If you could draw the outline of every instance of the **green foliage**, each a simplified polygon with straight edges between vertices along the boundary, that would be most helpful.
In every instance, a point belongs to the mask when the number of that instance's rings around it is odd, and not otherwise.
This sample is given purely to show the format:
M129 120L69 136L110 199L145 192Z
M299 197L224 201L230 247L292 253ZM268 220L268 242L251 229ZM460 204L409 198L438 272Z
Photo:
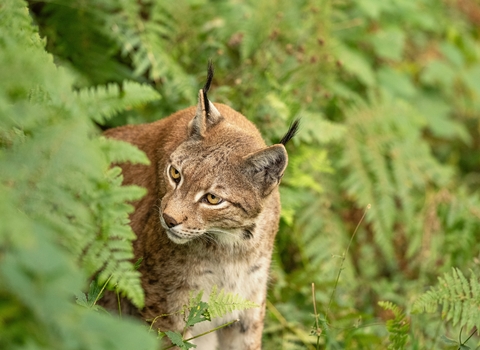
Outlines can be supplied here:
M122 145L123 154L119 154L111 142L99 139L93 121L110 116L118 110L150 101L156 92L132 83L126 84L125 95L119 94L118 90L98 88L97 92L74 92L72 75L69 70L57 68L31 23L31 18L23 1L9 1L2 3L2 17L0 28L0 64L9 69L2 69L0 76L0 191L1 202L0 221L0 300L0 348L5 349L25 347L36 348L88 349L155 348L155 342L141 326L127 320L123 321L86 310L72 303L72 297L82 289L90 275L99 271L99 280L114 286L140 307L144 302L138 274L129 260L133 257L131 242L135 237L128 225L128 214L133 208L124 202L140 198L145 190L134 187L121 187L121 175L118 168L110 168L110 161L127 159L131 161L145 162L146 158L130 146Z
M239 295L231 293L227 293L222 289L219 293L215 285L209 297L209 313L211 318L221 317L235 310L243 310L256 307L260 306L256 304L243 298Z
M310 284L314 282L319 314L328 315L318 346L327 349L384 349L386 342L385 328L377 325L385 312L376 307L379 300L392 300L396 305L389 335L402 334L400 306L410 321L409 343L413 348L442 349L452 345L439 340L459 332L460 324L477 324L467 305L477 305L474 295L476 280L459 277L459 270L478 269L480 216L479 181L480 157L480 54L478 16L480 9L477 1L400 0L318 1L310 0L226 1L204 0L153 1L116 0L30 1L6 0L0 6L0 241L0 348L11 348L13 343L50 348L120 348L126 333L124 324L71 304L71 297L85 287L87 277L97 272L100 285L107 283L141 306L142 296L137 272L130 262L132 233L127 225L130 206L124 202L141 197L141 189L120 187L121 173L109 163L126 161L146 162L145 156L129 145L99 137L95 123L105 127L154 121L195 103L196 93L203 83L207 59L213 59L217 71L210 96L213 101L229 104L256 123L270 144L278 141L293 118L302 117L301 131L289 146L289 166L282 183L282 220L276 241L264 341L264 349L315 348L317 338L308 336L311 323ZM412 300L446 302L438 295L449 296L446 322L429 313L409 315ZM455 267L461 269L445 275L446 286L438 285L424 295L425 288L435 283L437 277ZM347 252L352 233L368 203L372 205ZM204 305L200 305L191 320L202 320ZM89 306L95 292L79 302ZM132 330L131 342L141 334ZM100 343L118 339L117 345ZM453 344L466 346L463 340Z
M409 337L408 333L410 329L410 325L403 311L396 305L390 302L379 302L379 304L384 310L388 310L392 311L394 318L386 321L386 326L389 333L389 338L390 344L388 345L388 349L396 350L399 349L404 349Z
M422 295L416 300L413 306L413 312L421 313L426 312L431 313L436 312L439 305L442 305L442 317L448 322L452 322L453 326L466 326L467 329L478 328L480 325L480 282L475 274L472 270L469 281L459 269L454 268L450 274L445 273L443 277L438 277L438 284Z
M103 291L103 290L100 286L96 281L92 281L90 284L89 288L88 293L78 293L76 296L76 302L77 304L86 308L92 308L96 310L101 310L101 308L96 305L96 302L101 298Z
M181 334L177 332L167 331L166 330L165 334L171 341L174 345L178 346L180 349L185 350L196 347L195 346L195 345L189 342L184 340Z
M426 196L426 190L432 187L439 188L446 186L451 178L453 170L438 163L432 155L427 142L421 138L419 114L402 100L385 103L356 109L348 114L346 122L351 132L345 143L345 150L341 163L348 168L346 177L343 184L351 197L359 204L363 206L371 204L373 208L366 219L371 222L375 241L380 249L386 263L392 268L396 261L388 258L394 256L395 241L393 235L396 231L394 227L401 227L407 239L414 239L417 232L423 228L419 225L422 219L421 204L415 199L420 195ZM412 247L408 255L415 255L419 250Z
M203 290L195 295L191 293L188 307L178 311L178 313L185 315L185 326L182 333L170 331L159 332L159 337L162 338L166 336L175 345L185 350L196 346L189 341L215 331L221 328L226 327L238 321L238 320L231 321L191 338L185 339L182 334L185 334L188 329L198 323L206 321L210 321L215 318L222 317L236 310L243 310L251 308L258 307L258 305L241 297L239 294L227 293L222 288L219 293L217 286L214 286L210 294L208 303L201 300L203 296ZM163 317L168 315L162 315L158 317ZM171 348L169 345L165 350Z
M128 108L132 108L142 106L148 102L154 101L159 99L159 95L152 89L148 86L129 81L124 81L121 87L117 84L110 84L106 86L97 86L94 88L84 88L78 92L78 100L84 110L90 115L92 115L95 121L102 124L112 117ZM144 163L149 161L146 157L142 160L137 161ZM112 149L114 150L119 146L115 145ZM125 159L119 159L116 161L125 161ZM121 154L119 151L117 154Z

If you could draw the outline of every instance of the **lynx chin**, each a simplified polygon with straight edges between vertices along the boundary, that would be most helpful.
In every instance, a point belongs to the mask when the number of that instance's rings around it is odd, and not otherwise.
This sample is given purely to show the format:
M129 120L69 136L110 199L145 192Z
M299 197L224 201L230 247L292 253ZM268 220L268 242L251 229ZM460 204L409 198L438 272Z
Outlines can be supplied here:
M143 258L140 268L142 285L145 293L145 308L138 310L126 300L121 300L122 313L134 315L154 324L153 329L182 331L186 322L181 314L155 318L160 315L174 313L188 303L190 291L204 290L204 296L208 296L213 286L241 296L261 306L232 313L211 322L202 322L191 328L187 337L195 335L237 318L239 322L196 340L198 350L220 349L261 350L261 343L268 276L274 240L278 229L280 206L278 187L289 160L284 145L297 133L298 121L294 122L278 145L267 146L256 127L241 114L225 105L209 102L207 95L213 76L213 67L209 65L207 83L198 93L198 105L180 111L166 118L149 124L125 126L108 130L105 136L126 141L144 151L150 160L150 165L121 164L126 185L134 184L147 188L148 194L134 204L135 210L130 217L132 227L137 236L134 246L135 259ZM108 294L100 301L106 308L117 309L116 295Z

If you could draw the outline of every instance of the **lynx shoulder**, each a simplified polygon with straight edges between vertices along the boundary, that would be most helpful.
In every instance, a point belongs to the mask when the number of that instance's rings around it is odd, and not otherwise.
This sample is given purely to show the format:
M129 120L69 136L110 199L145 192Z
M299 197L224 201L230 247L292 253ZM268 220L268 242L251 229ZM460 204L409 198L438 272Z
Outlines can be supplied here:
M199 334L208 329L237 318L241 320L234 325L198 339L197 349L260 349L268 275L274 240L278 227L280 208L278 186L289 160L284 145L296 132L299 123L294 123L279 144L267 147L256 127L241 114L223 104L214 104L208 100L207 94L214 73L210 65L206 84L198 93L198 105L178 112L166 118L150 124L124 126L106 131L105 136L130 142L146 153L152 163L148 166L126 163L121 165L124 176L124 184L134 184L145 187L148 192L144 198L134 203L135 210L131 215L131 225L137 236L134 246L135 257L143 259L140 268L145 296L145 307L139 311L122 299L123 311L136 315L149 322L155 319L153 327L162 330L181 331L185 324L183 317L174 313L188 303L190 291L203 291L207 297L214 286L238 294L261 307L233 313L207 324L201 323L190 329L192 335ZM116 299L105 296L103 303L106 307L115 307ZM167 317L156 317L163 314L173 314Z

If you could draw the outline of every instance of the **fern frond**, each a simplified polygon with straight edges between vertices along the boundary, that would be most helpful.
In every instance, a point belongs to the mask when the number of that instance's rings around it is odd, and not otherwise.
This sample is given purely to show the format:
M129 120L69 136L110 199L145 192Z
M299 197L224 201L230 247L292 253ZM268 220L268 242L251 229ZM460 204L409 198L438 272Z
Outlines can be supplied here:
M128 161L134 164L141 164L148 165L151 163L145 153L140 150L135 146L129 143L123 141L110 138L101 137L98 139L99 145L103 151L108 163L120 163ZM121 173L120 168L116 168L119 170L119 174Z
M327 150L315 148L298 147L294 155L288 160L291 165L291 171L285 178L283 182L295 188L303 188L310 189L319 194L323 192L323 187L319 184L318 177L320 173L331 173L332 169L327 154Z
M201 301L204 293L203 289L202 291L200 291L196 294L195 295L193 291L190 291L189 302L189 307L190 309L196 307Z
M124 203L127 198L138 198L142 193L131 189L121 190L117 172L108 173L109 165L101 147L92 137L97 132L92 121L95 106L84 106L73 91L73 73L66 67L58 69L46 51L24 1L18 0L5 0L0 6L0 94L0 257L0 298L3 305L12 305L15 311L12 323L4 307L0 307L0 348L9 349L27 344L31 348L107 348L111 349L134 348L155 349L155 339L147 334L144 328L80 308L72 302L72 296L82 288L88 276L108 261L118 278L117 285L122 286L137 305L142 305L143 293L138 276L128 259L132 256L131 242L135 237L131 229L124 229L128 216L128 205ZM83 255L88 253L90 246L95 254L90 254L88 266L79 263Z
M134 304L139 306L143 305L143 293L139 280L140 273L135 270L133 265L130 261L133 257L133 249L131 243L136 237L128 223L127 213L132 211L134 207L124 202L136 200L145 194L145 189L135 186L121 186L121 175L116 168L106 170L106 177L95 193L88 192L84 194L85 198L89 198L92 212L97 216L97 233L94 241L86 240L87 244L82 251L81 260L89 273L96 273L99 266L103 266L98 277L99 283L103 283L108 280L110 288L116 287L131 299Z
M211 319L221 317L227 314L236 310L243 310L258 307L260 306L255 303L245 299L237 294L230 293L226 293L223 288L219 292L217 286L214 286L209 296L208 307Z
M468 280L459 269L453 268L451 274L445 273L443 277L438 278L438 284L425 293L414 303L413 312L417 313L421 313L425 312L430 313L434 312L438 309L438 305L442 305L442 317L447 321L452 322L453 326L467 326L467 328L480 327L480 283L474 272L470 270L470 279Z
M386 301L380 301L379 304L384 310L389 310L393 312L394 318L387 321L386 326L389 333L389 338L390 344L388 345L388 349L395 350L400 350L404 349L409 337L410 324L407 319L403 311L396 305L390 302Z
M104 123L105 121L121 111L142 105L160 98L160 96L154 89L149 86L129 81L123 83L121 90L118 84L109 84L105 86L97 86L93 88L85 88L76 93L79 103L92 119L99 123Z
M189 20L185 17L191 14L188 4L181 4L177 2L153 2L150 7L148 20L139 17L137 12L134 16L125 9L118 13L113 24L118 30L114 38L121 46L122 54L130 57L133 63L135 76L147 76L153 81L158 82L162 80L168 83L169 90L165 91L174 96L180 96L194 103L195 89L192 80L179 63L171 54L171 50L176 37L179 24Z
M369 103L359 104L358 108L352 108L348 116L347 128L352 132L347 139L341 164L348 169L348 174L343 184L349 194L360 207L371 204L372 208L367 217L373 228L373 237L387 264L393 267L397 262L395 239L407 238L415 245L405 247L411 257L421 247L414 233L422 229L425 214L422 210L422 203L429 187L444 186L451 177L451 173L448 167L443 165L434 158L430 146L422 137L418 123L418 112L411 106L400 100L388 100L375 100Z

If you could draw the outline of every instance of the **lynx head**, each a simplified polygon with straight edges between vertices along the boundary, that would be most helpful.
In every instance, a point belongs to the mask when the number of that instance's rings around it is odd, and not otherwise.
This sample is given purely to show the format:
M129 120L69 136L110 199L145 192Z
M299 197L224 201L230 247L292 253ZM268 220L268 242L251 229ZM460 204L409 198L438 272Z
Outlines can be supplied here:
M172 242L183 244L198 238L225 244L240 242L251 239L255 234L255 222L268 197L277 187L283 175L288 159L284 144L297 132L298 122L294 123L280 143L267 148L255 127L242 116L224 105L219 105L217 109L206 97L213 75L213 70L210 64L207 82L199 92L197 109L188 126L188 139L177 147L170 156L167 166L163 169L167 190L161 202L160 221Z

